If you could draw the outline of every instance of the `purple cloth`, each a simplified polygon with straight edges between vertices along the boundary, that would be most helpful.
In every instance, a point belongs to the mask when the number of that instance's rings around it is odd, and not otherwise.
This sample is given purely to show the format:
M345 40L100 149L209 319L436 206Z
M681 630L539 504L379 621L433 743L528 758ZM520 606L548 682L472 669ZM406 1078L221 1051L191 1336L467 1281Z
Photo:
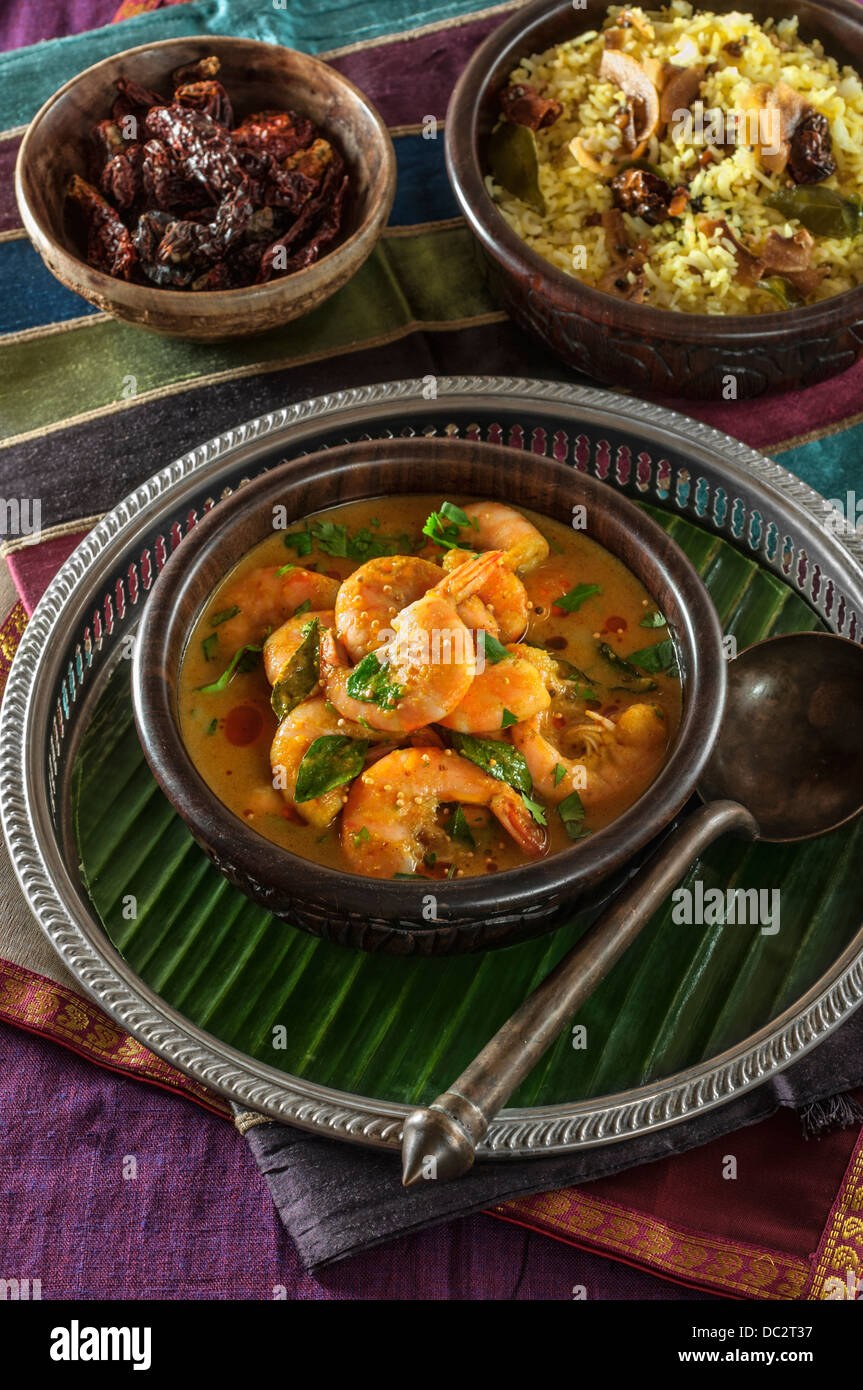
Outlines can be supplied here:
M52 1043L0 1024L0 1228L3 1232L0 1277L40 1280L42 1299L271 1299L286 1294L290 1299L525 1299L571 1300L574 1285L584 1285L589 1299L685 1299L712 1301L711 1297L484 1216L475 1216L389 1243L314 1277L306 1272L284 1230L246 1143L228 1122L157 1089L98 1069Z
M23 0L3 0L0 4L0 50L10 50L50 39L84 32L111 23L119 7L120 0L41 0L36 4Z

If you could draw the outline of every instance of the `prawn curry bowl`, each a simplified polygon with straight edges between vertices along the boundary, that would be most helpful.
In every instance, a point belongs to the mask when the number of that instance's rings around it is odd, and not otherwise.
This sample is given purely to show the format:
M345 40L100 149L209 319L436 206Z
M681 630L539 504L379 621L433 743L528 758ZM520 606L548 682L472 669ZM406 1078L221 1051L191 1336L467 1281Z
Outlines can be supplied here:
M135 715L146 756L164 791L214 862L244 892L296 926L361 948L439 953L507 944L558 925L581 906L611 892L689 797L718 730L725 690L720 628L705 590L674 542L625 497L561 464L501 447L453 440L390 441L346 445L279 466L242 486L203 518L167 563L145 608L133 666Z

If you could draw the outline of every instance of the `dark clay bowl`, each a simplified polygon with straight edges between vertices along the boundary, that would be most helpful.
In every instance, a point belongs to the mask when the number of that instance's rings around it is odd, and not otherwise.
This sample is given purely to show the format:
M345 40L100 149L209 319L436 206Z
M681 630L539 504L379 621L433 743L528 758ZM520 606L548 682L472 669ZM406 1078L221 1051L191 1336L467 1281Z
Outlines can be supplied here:
M238 888L275 914L312 933L367 950L430 954L456 953L509 944L554 928L602 890L606 894L633 871L641 852L678 812L692 792L719 729L725 698L726 676L718 618L699 577L675 542L639 509L613 489L564 465L528 452L460 440L363 441L297 458L255 478L207 513L172 554L147 600L135 649L132 683L135 718L145 755L161 787L212 861ZM177 712L178 672L186 643L203 606L234 564L272 531L273 505L284 505L289 525L324 507L371 497L417 492L498 497L570 524L574 504L587 507L587 534L620 558L641 581L666 617L678 646L684 693L682 721L668 761L643 797L609 827L549 859L491 875L448 882L367 879L301 859L259 835L220 802L193 766L180 734ZM438 922L425 922L421 914L423 896L431 891L437 899Z
M498 211L484 184L488 138L498 118L497 94L521 59L588 30L601 28L608 0L586 0L576 8L569 0L541 0L516 12L479 47L458 82L447 112L445 139L448 172L459 205L475 237L482 271L493 293L513 319L574 368L604 382L630 388L698 398L730 398L731 378L738 398L757 396L768 390L798 388L846 370L863 354L863 286L808 307L757 315L693 315L626 302L582 284L531 251ZM721 12L742 9L760 22L770 16L777 20L797 14L801 35L820 39L829 55L863 73L863 8L853 0L746 0L712 0L705 8Z
M21 144L16 167L16 196L24 227L51 273L64 285L112 316L157 333L195 340L222 340L263 332L313 310L349 280L369 256L387 221L396 186L395 154L387 129L374 107L354 85L322 61L284 47L221 35L160 41L118 53L85 70L55 93L33 118ZM231 97L237 119L264 108L293 108L310 117L339 149L351 174L343 226L335 246L309 267L258 286L213 292L172 290L123 281L96 270L86 262L80 225L64 194L73 172L87 177L86 153L91 127L109 114L114 95L113 80L123 75L167 95L171 71L212 52L222 61L219 76Z

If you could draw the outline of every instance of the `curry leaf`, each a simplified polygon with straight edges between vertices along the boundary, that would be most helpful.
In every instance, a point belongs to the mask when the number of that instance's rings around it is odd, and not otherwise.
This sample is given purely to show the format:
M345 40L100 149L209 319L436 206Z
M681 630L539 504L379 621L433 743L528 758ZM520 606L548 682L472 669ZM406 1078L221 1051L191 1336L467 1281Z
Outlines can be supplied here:
M622 658L608 643L600 642L598 650L601 656L620 673L622 678L626 679L627 684L611 688L627 690L633 693L645 693L656 689L656 683L641 674L630 658Z
M532 789L532 782L526 761L521 753L511 745L495 739L480 739L472 735L454 732L451 736L454 746L460 753L496 779L506 783L524 794L529 794Z
M271 706L278 720L282 719L311 693L319 679L320 625L318 619L314 619L302 628L302 641L280 670L271 693Z
M662 673L678 677L677 656L672 640L668 638L663 641L630 654L627 660L632 664L652 674Z
M344 735L323 735L314 740L301 761L297 775L294 798L297 803L302 803L320 796L338 786L353 780L362 770L369 745L366 741L353 740Z
M602 593L601 587L594 584L578 584L567 593L553 601L553 606L569 613L577 612L587 599Z

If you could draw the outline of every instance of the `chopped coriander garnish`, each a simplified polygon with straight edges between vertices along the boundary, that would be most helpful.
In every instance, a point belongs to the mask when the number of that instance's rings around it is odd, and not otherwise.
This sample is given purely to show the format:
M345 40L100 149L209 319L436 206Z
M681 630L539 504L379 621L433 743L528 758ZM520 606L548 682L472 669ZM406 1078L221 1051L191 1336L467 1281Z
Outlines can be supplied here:
M544 810L540 805L525 794L521 794L523 803L536 822L542 826L547 826L547 819Z
M501 729L505 729L520 722L508 709L504 708L502 716Z
M651 629L661 628L667 626L666 621L661 613L657 611L645 613L638 626Z
M475 847L475 840L462 807L458 805L453 816L449 829L449 834L452 838L465 842L471 847Z
M205 733L209 736L212 736L216 731L218 727L218 718L213 718L210 722Z
M212 633L202 640L202 648L205 658L208 662L214 659L214 654L218 647L219 638L217 633Z
M236 651L228 666L217 680L197 688L200 692L210 694L221 693L227 686L237 672L246 672L252 670L257 664L258 657L262 650L262 644L257 645L247 644Z
M310 554L313 548L313 540L307 524L304 530L287 533L283 539L285 547L296 550L298 558Z
M471 526L478 530L476 519L471 520L463 510L454 504L444 501L439 511L431 512L421 531L435 543L446 549L454 549L460 547L460 531L464 528Z
M290 562L276 569L276 577L282 577L288 574L297 568L294 564Z
M570 838L577 841L590 833L584 827L585 809L578 791L572 791L558 806L558 813Z
M555 766L554 775L554 784L555 788L559 785L560 781L566 776L566 769L559 763Z
M346 689L349 696L354 699L373 704L383 709L392 709L404 694L404 687L391 680L388 668L380 662L377 655L373 652L367 654L352 671L346 683Z
M311 607L311 602L310 598L306 598L302 603L295 608L293 615L294 617L299 616L309 611Z
M240 613L240 608L236 605L229 608L213 614L210 619L210 626L214 628L231 619Z
M480 631L477 635L477 643L479 651L483 653L486 660L494 665L512 655L490 632Z
M370 838L370 834L367 827L363 826L359 831L352 836L352 839L355 846L368 841Z

